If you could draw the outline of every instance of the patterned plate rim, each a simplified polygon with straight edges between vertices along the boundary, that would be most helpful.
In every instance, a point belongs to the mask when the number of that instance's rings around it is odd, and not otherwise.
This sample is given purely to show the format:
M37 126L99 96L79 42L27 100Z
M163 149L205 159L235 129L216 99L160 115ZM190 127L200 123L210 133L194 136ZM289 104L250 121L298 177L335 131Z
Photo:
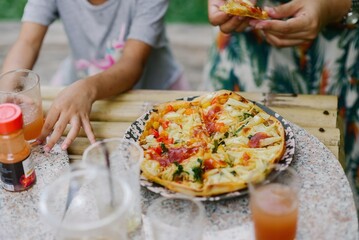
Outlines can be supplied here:
M273 116L279 120L282 124L285 130L286 150L282 158L278 163L283 165L282 170L289 166L293 159L295 150L295 141L293 132L287 120L277 113L269 108L263 105L253 101L253 103L260 107L269 114ZM136 142L141 134L152 110L146 112L129 126L125 133L124 138ZM140 182L142 186L155 193L159 194L164 197L172 197L180 194L181 193L174 192L156 183L151 182L142 176L141 177ZM197 200L202 201L216 201L224 199L228 199L241 196L247 195L248 192L247 189L240 190L215 196L207 197L193 197ZM192 96L190 97L185 97L177 100L190 101L199 96Z

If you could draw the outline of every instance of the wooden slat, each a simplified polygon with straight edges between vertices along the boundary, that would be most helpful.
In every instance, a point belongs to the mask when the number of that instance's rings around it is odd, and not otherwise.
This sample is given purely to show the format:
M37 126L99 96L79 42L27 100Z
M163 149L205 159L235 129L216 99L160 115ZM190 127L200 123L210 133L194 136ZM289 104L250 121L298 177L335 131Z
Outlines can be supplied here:
M102 101L98 101L93 104L92 111L89 118L93 121L132 122L134 121L151 108L152 104L145 102L120 102ZM311 109L296 107L298 108L288 107L272 107L270 108L286 119L302 127L337 127L337 115L336 110L327 110L327 112L317 109ZM44 100L43 103L44 112L46 114L51 104L50 100Z
M281 115L285 119L298 125L302 127L324 127L335 128L337 123L336 118L337 114L336 110L326 110L327 112L317 109L308 109L299 107L293 108L295 107L271 107L271 109Z
M86 148L90 145L90 143L88 139L84 137L77 137L67 150L69 155L81 156Z
M346 169L345 152L344 148L345 144L344 134L345 122L343 118L339 115L338 114L337 122L337 126L341 134L340 136L339 151L339 156L338 158L343 168Z
M123 137L127 129L131 124L133 122L91 122L91 123L93 130L95 136L100 139L106 138ZM79 137L86 137L86 135L82 128L79 133ZM68 133L70 129L69 125L64 132L63 134L65 137Z
M86 138L78 137L68 149L69 157L72 160L77 160L82 159L82 155L84 151L90 144L88 140ZM330 146L326 145L326 146L334 155L338 160L339 157L339 151L338 146Z
M317 137L322 143L332 151L334 155L338 158L339 154L338 146L340 139L340 134L339 129L323 128L324 132L316 128L305 128L305 130ZM119 137L123 137L126 130L129 125L114 123L93 123L93 126L95 134L98 138L99 141L104 138ZM91 144L86 137L85 132L81 131L79 136L68 149L68 153L71 155L82 155L84 150ZM102 128L112 130L111 136L107 134L102 136L96 135L96 132L102 131Z
M200 91L172 91L150 90L132 90L110 99L113 101L120 101L127 102L136 101L156 103L178 99L183 97L194 96L198 96L206 92ZM280 94L275 98L274 105L291 106L309 108L324 110L337 110L337 96L319 95L298 95L294 97L291 95ZM55 87L43 86L42 89L42 95L43 99L48 100L53 100L57 95L62 88ZM264 98L263 93L256 93L240 92L238 93L251 100L261 102Z
M123 137L126 131L130 127L131 122L91 122L95 136L100 139L105 138L119 137ZM303 128L316 137L324 144L327 146L339 146L340 140L340 133L339 129L335 128L325 128L307 127ZM86 137L85 132L81 129L80 134L79 132L79 137ZM65 130L64 135L67 135L68 131L69 131L69 127Z
M147 104L143 102L121 102L101 101L97 101L92 105L92 110L90 115L90 119L94 121L110 121L115 122L113 121L122 122L133 122L144 113L149 110L152 105L147 108ZM51 101L45 100L43 102L43 106L45 114L46 114L51 105Z
M92 111L90 116L95 136L99 139L117 137L122 137L130 124L151 108L154 104L172 100L188 96L197 96L206 92L190 91L170 91L148 90L133 90L111 99L98 101L93 104ZM333 96L303 95L294 96L281 94L276 96L270 106L271 109L279 114L284 118L302 127L315 136L329 148L338 159L339 155L342 160L344 159L338 146L342 146L340 128L338 127L337 110L337 97ZM85 133L81 130L78 137L73 143L68 150L71 159L80 159L83 152L89 145ZM44 86L42 90L44 112L47 112L53 100L62 88ZM261 93L255 93L239 92L243 96L254 101L262 102L265 96ZM63 135L67 134L69 129L67 128Z
M76 161L82 160L82 155L68 155L71 163L74 163Z
M303 128L311 134L318 138L322 143L328 147L334 147L338 148L340 141L340 130L336 128Z

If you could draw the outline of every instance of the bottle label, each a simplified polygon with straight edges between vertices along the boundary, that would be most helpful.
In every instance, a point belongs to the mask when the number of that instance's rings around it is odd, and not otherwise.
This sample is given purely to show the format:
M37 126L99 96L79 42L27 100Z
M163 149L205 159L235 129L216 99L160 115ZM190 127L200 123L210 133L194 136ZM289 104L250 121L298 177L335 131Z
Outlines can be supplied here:
M21 191L26 189L30 187L35 183L36 179L33 160L30 156L22 161L12 164L0 163L1 186L5 189L9 191Z

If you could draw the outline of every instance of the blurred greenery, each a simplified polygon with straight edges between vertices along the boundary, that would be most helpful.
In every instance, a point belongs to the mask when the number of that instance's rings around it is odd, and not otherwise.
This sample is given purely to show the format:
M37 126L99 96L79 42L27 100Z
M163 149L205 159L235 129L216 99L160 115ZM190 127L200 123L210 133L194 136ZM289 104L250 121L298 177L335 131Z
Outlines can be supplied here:
M0 10L1 8L0 14L0 18L1 20L6 19L20 19L22 15L24 7L27 1L28 0L0 0Z
M207 0L170 0L170 5L166 17L166 22L174 22L178 23L182 22L189 23L203 23L207 22ZM28 0L0 0L0 9L3 9L0 12L0 20L13 20L20 19L22 15L24 6Z
M170 0L170 5L167 13L166 20L169 22L177 22L198 23L204 23L208 22L207 17L207 0Z

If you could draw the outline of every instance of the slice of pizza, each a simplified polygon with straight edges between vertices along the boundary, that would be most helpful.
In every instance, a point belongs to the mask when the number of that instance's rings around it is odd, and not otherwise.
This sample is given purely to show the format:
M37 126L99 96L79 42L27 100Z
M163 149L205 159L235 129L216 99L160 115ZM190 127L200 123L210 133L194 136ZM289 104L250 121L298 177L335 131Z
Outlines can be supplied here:
M198 110L198 107L195 103L187 101L175 101L157 105L153 110L148 121L146 123L144 130L139 139L141 146L146 149L160 147L166 147L168 148L184 146L189 147L200 145L202 141L209 141L205 131L203 130L203 126L201 116Z
M159 184L173 191L195 196L201 196L203 191L202 166L203 152L203 148L177 147L173 147L155 156L149 151L145 151L145 158L141 165L142 176L143 176L149 180Z
M140 144L144 150L145 155L141 168L143 176L150 180L166 187L174 191L187 193L191 195L198 195L202 190L202 184L201 159L203 159L204 152L210 139L203 127L201 116L196 103L185 101L174 101L157 105L152 111L139 140Z
M260 7L254 5L251 1L247 0L227 0L225 4L221 6L220 5L220 10L228 14L239 16L255 18L256 19L262 19L260 20L268 19L268 13L260 8Z

